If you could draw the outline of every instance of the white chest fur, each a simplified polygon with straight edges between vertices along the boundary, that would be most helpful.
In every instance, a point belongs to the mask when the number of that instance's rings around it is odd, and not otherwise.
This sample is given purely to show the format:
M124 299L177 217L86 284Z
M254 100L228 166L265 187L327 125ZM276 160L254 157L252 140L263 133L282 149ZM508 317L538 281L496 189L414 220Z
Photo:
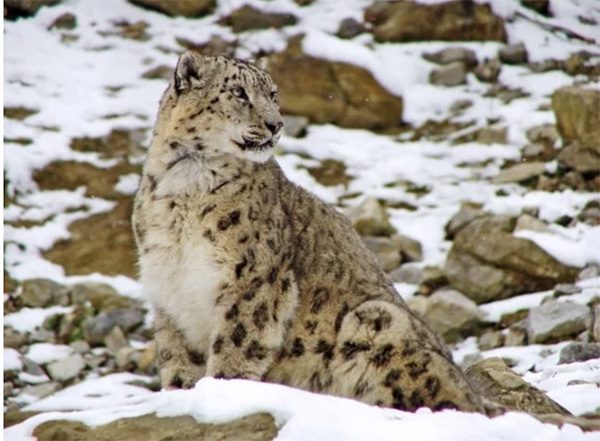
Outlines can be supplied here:
M140 257L141 279L146 297L164 311L195 347L208 347L214 312L214 307L218 289L224 278L223 271L216 265L213 246L207 239L188 240L183 243L174 241L165 230L158 229L147 233L147 245L157 245L150 251Z

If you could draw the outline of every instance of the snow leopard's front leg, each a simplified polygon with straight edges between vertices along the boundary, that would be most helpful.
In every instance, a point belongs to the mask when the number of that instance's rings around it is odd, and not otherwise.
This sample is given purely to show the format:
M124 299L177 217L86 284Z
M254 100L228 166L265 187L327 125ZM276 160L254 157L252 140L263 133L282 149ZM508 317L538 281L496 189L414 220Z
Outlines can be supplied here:
M212 331L207 367L207 375L219 378L241 378L255 380L261 380L267 372L282 347L285 335L297 304L297 288L291 271L272 267L264 274L255 274L243 282L239 282L224 288L216 299L217 324Z

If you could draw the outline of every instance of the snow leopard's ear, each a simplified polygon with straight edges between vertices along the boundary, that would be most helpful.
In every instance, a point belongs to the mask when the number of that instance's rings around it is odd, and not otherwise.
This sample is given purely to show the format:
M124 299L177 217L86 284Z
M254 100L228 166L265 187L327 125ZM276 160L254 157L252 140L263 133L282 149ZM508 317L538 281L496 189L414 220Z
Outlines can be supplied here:
M184 91L191 88L193 82L200 80L200 56L191 51L187 51L179 57L174 75L174 86L175 90L178 95Z

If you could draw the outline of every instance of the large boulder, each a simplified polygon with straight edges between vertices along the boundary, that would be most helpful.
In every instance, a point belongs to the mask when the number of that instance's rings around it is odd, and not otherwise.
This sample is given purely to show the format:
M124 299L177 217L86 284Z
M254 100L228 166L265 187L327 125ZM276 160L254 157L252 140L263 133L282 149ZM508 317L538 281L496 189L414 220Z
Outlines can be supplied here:
M402 98L391 94L378 83L369 71L353 65L314 58L303 53L298 40L293 40L285 52L269 55L267 69L279 87L281 108L283 113L294 115L304 115L314 123L332 123L347 128L384 129L398 127L401 122L403 106Z
M151 414L133 418L126 418L107 424L91 428L79 422L61 420L44 422L34 430L33 435L40 441L60 440L65 441L112 441L116 440L143 441L192 440L202 441L217 440L242 441L265 441L274 439L278 433L272 416L264 413L252 415L229 422L219 424L197 423L191 416L171 417L160 418Z
M591 89L575 86L570 87L564 87L556 91L552 97L552 107L556 117L558 129L566 145L576 140L583 145L590 147L600 155L600 90Z
M215 6L215 0L133 0L129 0L131 3L150 9L165 13L172 16L198 17L206 15L211 12L212 12Z
M549 289L558 283L573 281L579 270L564 265L543 250L532 241L512 236L516 221L512 218L488 216L474 220L458 232L447 258L445 269L446 276L452 286L469 297L478 304L510 297L523 293Z
M441 3L427 4L406 1L400 2L377 2L365 11L365 20L373 23L373 32L377 41L424 41L433 40L456 41L506 41L507 36L502 19L494 15L490 6L486 4L478 4L470 0L462 0Z
M230 26L235 33L238 33L250 30L263 29L278 29L286 26L295 24L297 21L296 17L291 14L281 13L273 13L265 12L248 5L245 5L234 11L227 17L222 20L223 24Z
M564 302L550 301L530 310L528 317L528 338L530 343L546 343L559 341L571 338L586 330L591 323L591 312L589 306L568 302Z

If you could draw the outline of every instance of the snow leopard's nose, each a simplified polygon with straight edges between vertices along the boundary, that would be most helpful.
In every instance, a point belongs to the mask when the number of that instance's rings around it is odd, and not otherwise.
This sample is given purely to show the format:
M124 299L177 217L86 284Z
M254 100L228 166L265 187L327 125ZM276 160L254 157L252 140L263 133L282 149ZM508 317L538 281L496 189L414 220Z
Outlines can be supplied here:
M281 129L283 127L283 123L282 121L278 121L275 123L265 122L265 124L266 126L273 135L277 134Z

